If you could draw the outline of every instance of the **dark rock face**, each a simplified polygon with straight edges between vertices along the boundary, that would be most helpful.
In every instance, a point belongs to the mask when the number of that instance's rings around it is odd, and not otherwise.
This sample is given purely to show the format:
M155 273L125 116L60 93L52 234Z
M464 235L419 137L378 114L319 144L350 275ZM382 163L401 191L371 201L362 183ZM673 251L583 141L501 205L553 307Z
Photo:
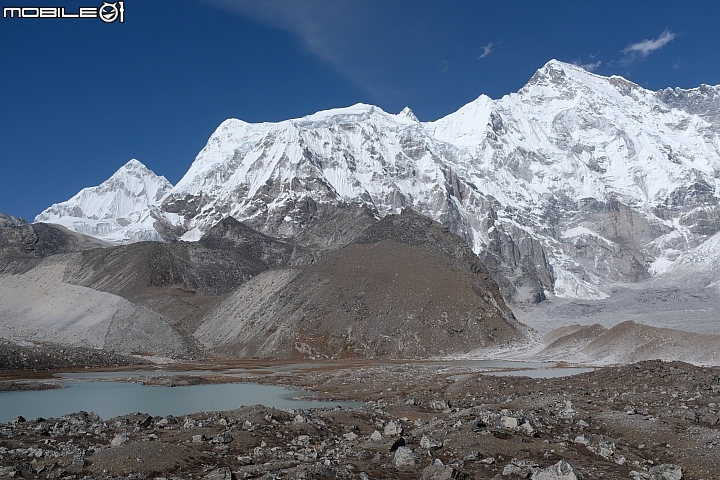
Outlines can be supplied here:
M322 256L329 252L336 251L351 243L371 225L375 224L378 220L377 212L371 209L366 205L340 203L334 206L317 205L313 214L297 233L288 241L312 249L317 255Z
M26 225L27 221L24 219L19 217L15 217L4 214L0 212L0 228L17 226Z
M141 242L102 251L85 252L67 275L67 281L130 297L149 288L173 288L185 290L202 295L220 296L228 293L245 281L267 269L282 266L311 263L314 257L304 248L288 244L256 232L231 218L219 222L199 243L182 242L173 244L153 242Z
M401 215L389 215L368 229L351 245L298 272L248 283L216 308L196 332L197 339L218 353L232 357L327 358L373 357L396 358L413 358L468 351L487 346L493 346L524 338L524 330L505 304L497 286L482 263L462 239L438 223L407 210ZM265 302L257 303L263 291Z
M256 231L231 217L229 217L219 222L204 235L198 243L202 246L210 249L221 250L229 250L247 259L252 259L263 264L267 268L271 268L292 265L304 265L312 262L315 258L310 251L305 248L293 245L268 236Z
M18 273L26 271L39 263L40 259L53 255L97 248L104 248L110 246L104 242L95 238L73 232L59 225L40 223L29 225L25 223L8 221L4 227L0 226L0 272L4 271Z

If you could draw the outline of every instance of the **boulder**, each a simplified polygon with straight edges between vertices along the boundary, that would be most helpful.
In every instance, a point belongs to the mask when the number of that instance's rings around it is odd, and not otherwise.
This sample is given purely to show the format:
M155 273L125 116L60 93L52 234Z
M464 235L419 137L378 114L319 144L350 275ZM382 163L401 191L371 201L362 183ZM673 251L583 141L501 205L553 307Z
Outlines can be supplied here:
M125 444L129 442L129 439L126 433L120 433L115 435L110 444L112 446L119 446Z
M451 466L447 466L440 464L433 464L424 468L421 475L421 480L467 480L471 477L467 474L455 469Z
M404 446L400 446L395 452L393 459L393 466L398 467L402 466L415 465L417 459L415 455L410 448Z
M427 450L435 450L443 447L443 442L433 439L425 435L423 435L420 441L420 446Z
M402 434L403 430L402 426L397 422L391 421L386 424L384 428L384 432L383 432L386 437L394 437Z
M579 476L568 462L561 460L559 462L546 468L537 470L531 477L532 480L578 480Z
M222 432L218 434L217 434L212 441L214 443L222 444L226 444L232 442L233 438L231 434L227 432Z
M518 419L514 417L504 416L502 416L500 420L500 425L502 428L514 430L518 428Z
M445 410L449 408L449 405L447 401L443 399L435 399L431 401L430 401L429 405L431 409L438 410Z
M223 467L215 470L211 472L204 476L204 480L237 480L236 477L228 467Z
M631 471L630 474L634 480L682 480L683 478L682 468L680 466L672 464L662 464L651 468L648 472L643 472Z

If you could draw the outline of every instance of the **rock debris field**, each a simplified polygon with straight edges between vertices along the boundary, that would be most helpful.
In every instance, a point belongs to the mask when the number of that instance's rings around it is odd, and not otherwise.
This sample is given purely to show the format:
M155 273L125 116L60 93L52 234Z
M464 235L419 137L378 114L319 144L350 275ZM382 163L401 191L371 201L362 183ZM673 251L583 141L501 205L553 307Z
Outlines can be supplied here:
M317 392L319 400L363 400L367 406L357 409L332 408L284 411L261 406L246 406L236 410L165 417L136 413L106 420L86 411L51 419L18 419L0 426L0 477L81 480L108 478L151 479L280 479L505 479L568 480L584 478L661 480L720 479L720 369L673 362L647 361L620 367L606 367L572 377L543 379L484 375L470 367L415 363L344 367L249 376L245 381L292 386Z

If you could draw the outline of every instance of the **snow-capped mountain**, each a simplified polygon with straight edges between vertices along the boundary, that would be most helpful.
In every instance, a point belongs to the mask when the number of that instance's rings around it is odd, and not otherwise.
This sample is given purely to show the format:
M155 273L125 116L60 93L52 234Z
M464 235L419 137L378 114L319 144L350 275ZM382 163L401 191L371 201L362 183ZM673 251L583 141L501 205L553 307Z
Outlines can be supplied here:
M98 186L84 189L67 201L52 205L35 218L35 222L44 222L60 224L71 230L93 236L112 243L117 244L148 240L162 240L154 226L162 199L168 194L172 186L164 177L156 175L138 160L132 159L118 170L107 180Z
M134 212L146 223L117 221L118 232L143 230L151 225L166 238L197 239L221 218L231 215L272 236L291 238L339 204L361 204L373 209L379 217L409 207L442 223L464 238L498 278L506 294L516 301L537 301L549 295L602 299L616 282L633 282L672 270L667 266L720 231L720 143L718 122L720 87L650 92L620 77L601 77L575 66L552 60L539 70L520 91L494 101L485 95L435 122L419 122L409 109L391 115L374 106L360 104L276 123L251 124L233 119L221 123L179 184L156 198L157 212L147 203ZM71 224L97 214L75 209L81 200L74 197L63 211L54 205L35 220ZM162 221L147 222L154 216Z

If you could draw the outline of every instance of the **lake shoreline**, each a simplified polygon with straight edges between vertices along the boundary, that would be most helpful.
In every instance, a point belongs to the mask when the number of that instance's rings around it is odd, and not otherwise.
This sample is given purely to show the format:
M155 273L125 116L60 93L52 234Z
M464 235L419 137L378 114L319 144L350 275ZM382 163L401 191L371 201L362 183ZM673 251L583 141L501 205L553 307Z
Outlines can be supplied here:
M0 475L48 478L201 478L205 480L240 478L442 478L501 478L504 471L526 476L561 465L586 478L651 478L661 466L668 472L682 472L685 478L712 478L712 472L720 471L720 459L713 450L720 447L720 368L695 366L679 362L646 361L631 365L599 368L567 379L489 376L468 365L411 364L375 365L340 368L289 369L246 376L241 380L315 392L312 399L357 400L366 404L361 408L277 409L257 405L230 410L177 415L133 414L107 419L81 413L0 425ZM176 392L189 386L152 392ZM125 388L112 381L105 384Z

